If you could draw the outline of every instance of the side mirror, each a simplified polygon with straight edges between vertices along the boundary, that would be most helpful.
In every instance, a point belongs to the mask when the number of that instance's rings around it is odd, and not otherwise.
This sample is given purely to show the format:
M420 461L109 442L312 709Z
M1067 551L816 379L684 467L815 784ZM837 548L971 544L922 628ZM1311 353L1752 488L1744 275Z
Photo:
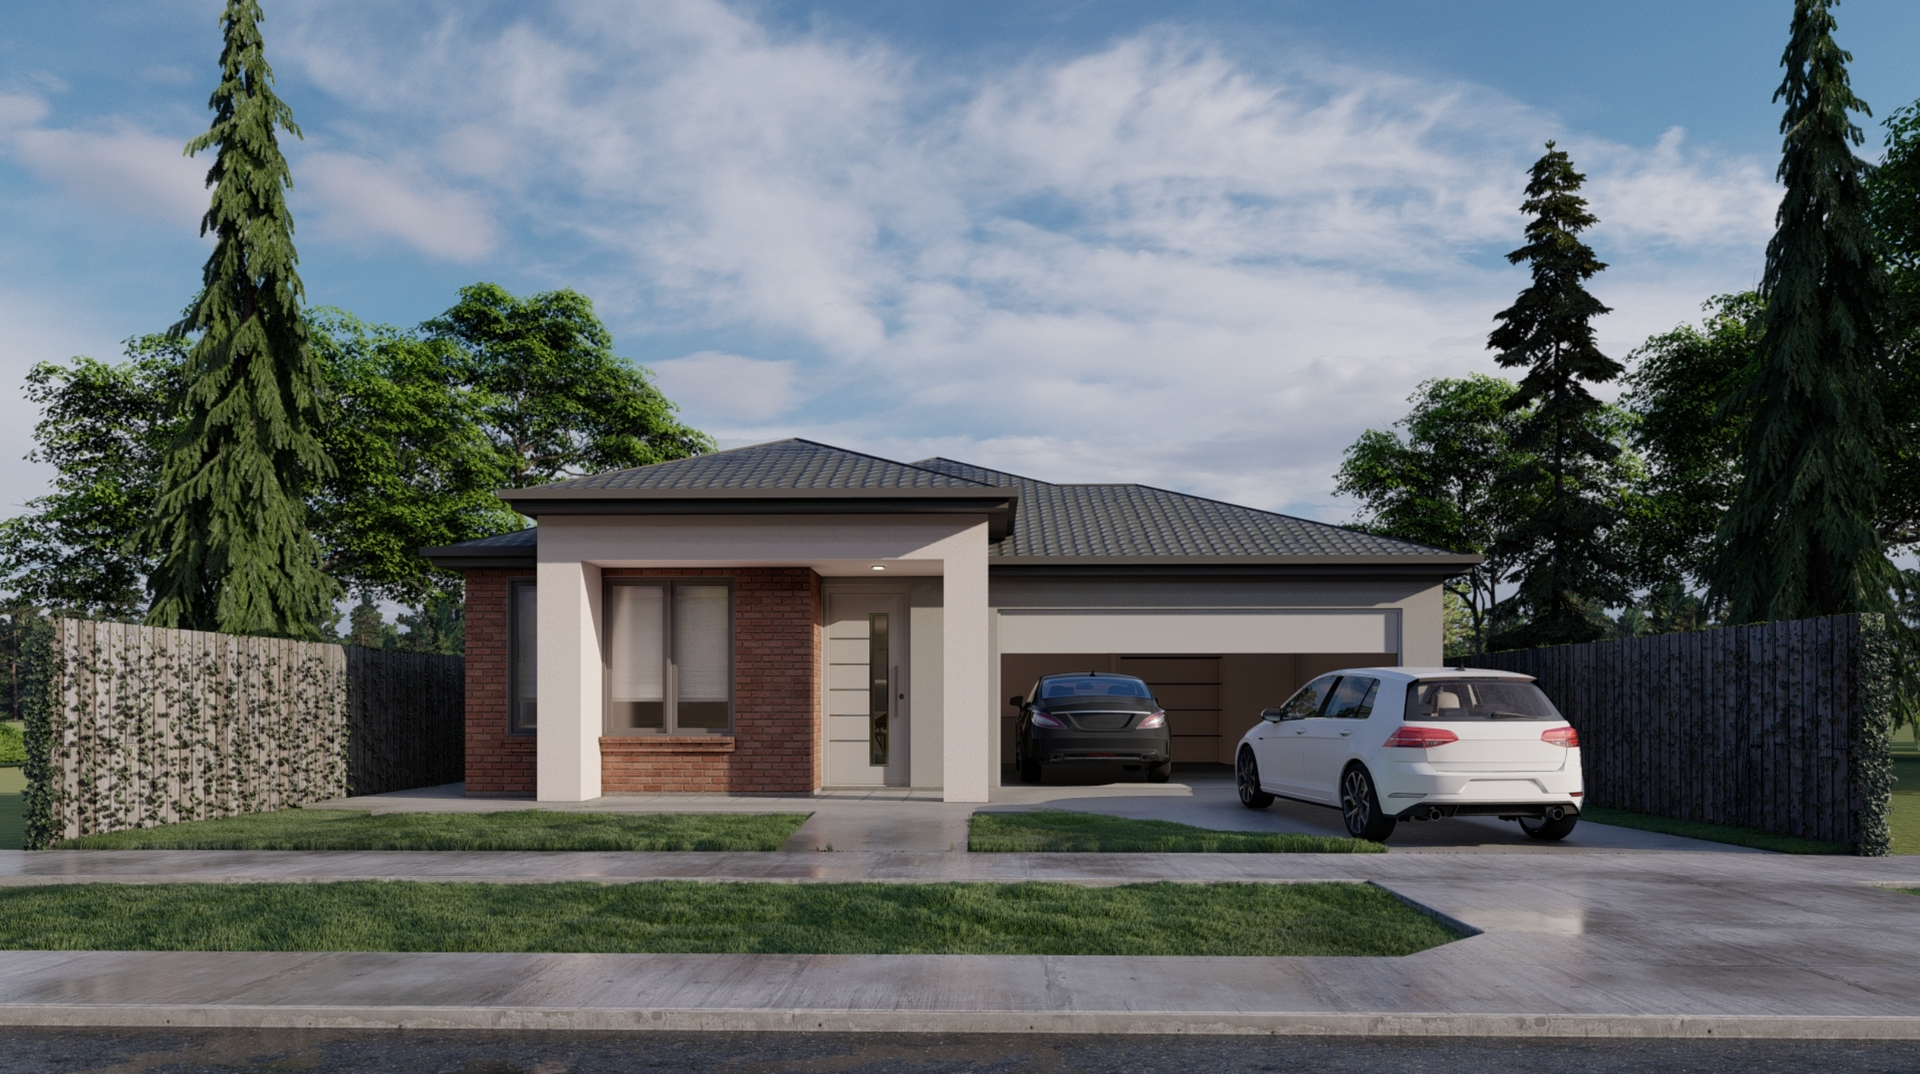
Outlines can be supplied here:
M1273 722L1277 722L1281 720L1284 714L1282 709L1278 708L1265 708L1260 714L1262 719Z
M1009 698L1008 704L1013 707L1020 708L1024 706L1024 695L1017 695Z

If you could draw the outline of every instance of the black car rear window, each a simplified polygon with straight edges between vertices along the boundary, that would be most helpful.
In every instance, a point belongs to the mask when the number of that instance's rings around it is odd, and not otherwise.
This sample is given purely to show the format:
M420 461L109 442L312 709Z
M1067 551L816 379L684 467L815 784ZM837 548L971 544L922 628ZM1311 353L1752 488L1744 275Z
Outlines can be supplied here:
M1541 690L1533 683L1513 680L1479 680L1464 679L1412 683L1408 688L1405 719L1411 721L1482 720L1514 719L1559 721L1563 718Z
M1090 678L1060 678L1044 680L1041 685L1040 701L1060 698L1117 697L1149 698L1151 694L1144 682L1134 679Z

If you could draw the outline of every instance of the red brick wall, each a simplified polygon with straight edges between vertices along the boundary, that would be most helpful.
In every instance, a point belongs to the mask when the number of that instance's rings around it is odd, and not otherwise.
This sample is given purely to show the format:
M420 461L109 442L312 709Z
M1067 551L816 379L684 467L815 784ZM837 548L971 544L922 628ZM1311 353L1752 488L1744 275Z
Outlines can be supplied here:
M730 736L626 736L601 738L603 793L809 793L820 785L822 751L819 686L822 602L819 576L807 568L740 568L700 570L607 569L604 577L729 577L734 581L734 734ZM533 795L536 790L536 739L508 733L508 580L532 576L525 570L485 569L466 572L466 791L473 796Z
M731 568L689 570L607 569L603 577L728 577L734 580L734 733L730 736L626 736L601 738L603 793L699 792L706 793L809 793L821 784L820 670L822 601L819 575L806 568Z
M465 642L466 708L466 793L471 796L532 796L536 790L535 736L509 734L508 689L509 642L508 631L508 580L532 578L531 570L477 569L466 572Z

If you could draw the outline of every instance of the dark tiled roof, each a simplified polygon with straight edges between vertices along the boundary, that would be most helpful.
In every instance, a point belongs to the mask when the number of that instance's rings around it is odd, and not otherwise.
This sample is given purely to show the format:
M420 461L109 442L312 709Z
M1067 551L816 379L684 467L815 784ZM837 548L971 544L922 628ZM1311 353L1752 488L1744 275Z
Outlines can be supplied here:
M991 553L997 557L1376 556L1452 556L1452 552L1321 523L1136 484L1053 484L939 457L913 464L973 481L1015 488L1020 496L1012 534L994 545Z
M962 488L980 486L976 481L796 438L650 465L613 471L537 486L541 494L588 490L818 490Z
M1009 490L1017 495L1010 534L991 545L990 554L1012 569L1076 561L1273 561L1277 559L1384 562L1370 557L1388 557L1411 566L1431 556L1439 569L1457 566L1462 557L1444 550L1148 486L1129 484L1055 484L939 457L905 464L800 439L794 439L564 481L502 495L536 494L524 511L544 500L551 506L591 503L588 497L630 493L651 500L709 499L736 491L743 497L806 491L815 496L895 499L886 490L902 490L900 501L959 496L971 500L965 489ZM480 564L519 556L531 561L538 530L530 528L441 549L422 550L438 562ZM1005 533L1005 518L995 526Z
M462 542L455 547L477 549L512 549L537 547L537 527L530 526L519 530L484 538L480 538Z

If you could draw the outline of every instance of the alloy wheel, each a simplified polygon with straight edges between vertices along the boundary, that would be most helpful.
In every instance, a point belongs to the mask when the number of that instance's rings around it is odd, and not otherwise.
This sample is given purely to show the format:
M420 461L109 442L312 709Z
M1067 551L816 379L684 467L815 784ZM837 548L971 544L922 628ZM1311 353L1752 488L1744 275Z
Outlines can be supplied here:
M1348 770L1342 781L1342 809L1347 829L1356 836L1367 830L1372 820L1371 788L1365 773L1358 768Z

